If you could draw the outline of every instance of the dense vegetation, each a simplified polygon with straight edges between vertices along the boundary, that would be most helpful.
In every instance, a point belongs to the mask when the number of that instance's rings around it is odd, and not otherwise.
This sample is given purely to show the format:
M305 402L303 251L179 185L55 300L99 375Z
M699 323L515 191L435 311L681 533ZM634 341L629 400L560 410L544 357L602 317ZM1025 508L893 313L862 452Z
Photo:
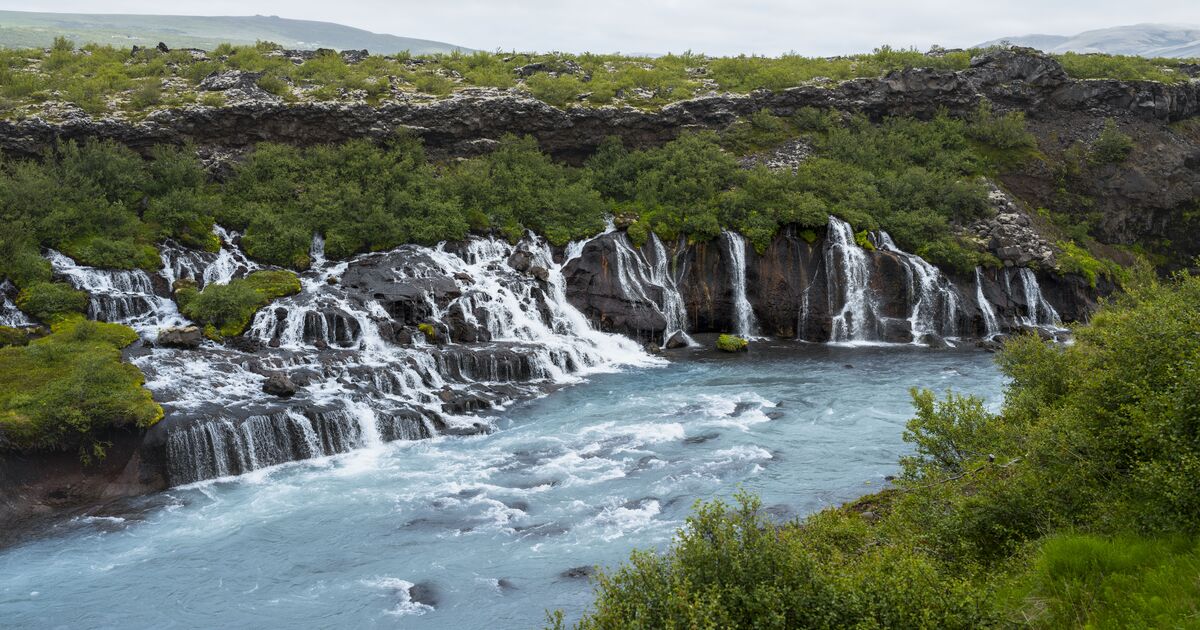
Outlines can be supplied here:
M222 44L205 55L183 50L161 52L153 48L137 50L90 44L79 49L67 38L58 38L50 49L0 50L0 109L12 116L43 114L42 103L65 100L91 114L140 115L152 108L201 104L219 107L225 100L220 92L201 93L197 88L202 79L214 72L233 70L261 73L257 86L288 101L363 100L374 103L412 93L440 96L467 87L519 88L553 105L605 105L617 102L643 107L658 106L712 91L749 92L756 89L782 89L812 82L883 76L890 71L916 67L950 70L967 69L973 56L985 51L948 51L936 49L926 53L882 47L869 54L824 58L789 54L778 57L745 56L716 58L690 52L656 57L629 57L617 55L457 52L414 57L408 54L374 55L353 64L331 50L308 59L291 59L276 45L264 42L254 46ZM1118 78L1174 82L1186 80L1178 60L1115 56L1066 54L1058 57L1069 74L1078 78Z
M1169 282L1147 281L1100 311L1068 347L1047 345L1032 336L1011 341L998 360L1010 381L1002 408L994 414L979 399L914 390L915 414L904 437L915 446L892 490L782 526L768 521L754 498L740 494L734 507L718 502L700 506L666 554L636 552L628 564L598 578L596 607L579 625L586 628L646 627L871 627L966 628L1017 625L1045 628L1193 627L1200 609L1200 543L1200 276L1180 276Z
M249 325L254 314L261 308L277 298L299 293L301 289L300 281L294 273L284 270L254 271L245 278L234 279L226 284L212 284L197 292L194 283L183 281L174 290L174 297L184 315L204 326L205 335L212 338L239 336Z
M861 117L808 109L786 119L761 112L723 132L687 134L660 148L629 150L612 138L581 168L563 166L541 153L532 138L507 137L489 155L440 166L428 162L419 142L402 136L380 146L364 140L304 149L272 144L259 145L220 185L210 182L193 149L159 146L148 161L122 146L104 142L64 143L35 161L0 161L0 218L11 228L0 236L0 273L62 311L78 310L65 289L33 288L50 280L49 268L37 250L52 247L92 267L155 269L161 264L155 244L167 238L211 251L219 245L212 233L213 222L244 232L245 251L258 260L299 269L307 267L312 234L323 234L329 256L339 258L411 242L429 244L494 230L514 240L530 229L558 245L599 232L610 213L631 218L630 235L640 243L653 231L665 238L709 239L724 229L739 229L761 251L783 224L820 231L832 213L863 229L887 229L901 246L949 267L965 270L995 261L953 235L951 225L968 223L989 211L980 176L1005 161L1031 156L1032 141L1019 114L997 115L985 106L967 121L941 114L928 122L896 117L875 125ZM816 155L793 170L744 169L736 156L798 138L813 145Z
M63 319L56 323L51 334L26 344L0 348L0 449L78 449L85 460L104 455L106 431L121 427L148 427L161 419L163 412L143 386L143 376L137 368L121 361L120 349L136 340L137 334L126 326L89 321L77 316Z

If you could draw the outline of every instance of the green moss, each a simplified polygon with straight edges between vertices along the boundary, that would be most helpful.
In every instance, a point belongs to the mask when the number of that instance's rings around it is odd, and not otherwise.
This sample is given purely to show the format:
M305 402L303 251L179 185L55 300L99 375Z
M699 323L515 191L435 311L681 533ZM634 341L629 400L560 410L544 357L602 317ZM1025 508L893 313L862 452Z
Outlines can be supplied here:
M0 348L0 449L60 450L78 448L84 460L103 456L104 432L115 427L149 427L162 418L163 411L142 386L143 376L137 368L121 361L120 349L136 340L137 334L126 326L89 321L77 317L65 319L54 325L52 333L25 346Z
M1056 244L1060 250L1056 258L1057 268L1060 273L1069 274L1077 274L1086 278L1090 286L1094 289L1100 277L1105 277L1119 284L1123 283L1128 276L1127 271L1115 262L1107 259L1098 259L1088 251L1074 242L1068 241L1060 241Z
M155 272L161 265L161 259L157 250L153 245L138 243L132 240L115 240L105 236L96 235L81 238L61 244L63 252L81 264L96 267L118 269L142 269Z
M0 326L0 347L15 346L24 346L30 341L30 335L27 331L23 329L4 326Z
M183 314L204 326L205 334L211 338L239 336L246 328L257 311L275 299L297 293L302 289L297 275L288 271L257 271L241 279L235 279L224 285L210 285L197 292L194 285L180 284L175 289L175 298Z
M436 341L437 337L437 330L432 324L426 323L420 323L418 326L418 330L425 336L427 341L432 342Z
M814 229L807 228L799 231L799 236L806 242L811 245L817 240L818 236Z
M718 338L716 345L716 349L726 352L741 352L748 350L748 341L735 335L721 334Z
M876 248L870 237L868 230L862 230L855 233L854 236L856 244L861 248L867 251L875 251Z
M39 282L23 289L18 295L16 302L17 306L26 313L42 322L52 323L66 316L86 312L89 299L87 293L75 289L68 284L56 282Z

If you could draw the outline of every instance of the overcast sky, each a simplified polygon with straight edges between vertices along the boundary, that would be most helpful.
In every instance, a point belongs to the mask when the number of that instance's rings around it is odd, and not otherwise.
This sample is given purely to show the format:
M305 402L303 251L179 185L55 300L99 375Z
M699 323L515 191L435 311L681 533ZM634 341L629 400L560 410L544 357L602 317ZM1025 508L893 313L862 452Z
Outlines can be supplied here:
M59 0L23 1L0 0L0 7L15 10L99 13L169 13L193 15L277 15L282 17L336 22L377 32L443 41L478 49L499 49L661 53L688 50L716 54L797 52L812 55L831 55L867 51L881 44L927 49L932 43L950 47L966 46L999 37L1033 33L1070 34L1089 29L1145 22L1200 24L1200 0L958 0L951 3L937 0L651 0L169 0Z

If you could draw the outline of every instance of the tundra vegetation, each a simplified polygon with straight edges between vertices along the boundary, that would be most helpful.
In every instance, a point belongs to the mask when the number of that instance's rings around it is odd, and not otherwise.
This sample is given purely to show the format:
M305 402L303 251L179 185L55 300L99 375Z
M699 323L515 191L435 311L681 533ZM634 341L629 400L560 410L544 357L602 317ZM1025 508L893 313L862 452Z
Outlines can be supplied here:
M720 500L700 504L665 552L638 551L623 565L597 574L595 605L577 625L581 628L719 627L724 628L943 628L1020 627L1144 628L1192 627L1200 611L1200 442L1196 438L1200 404L1200 276L1179 275L1168 281L1145 280L1096 314L1090 324L1077 328L1074 346L1050 346L1031 336L1011 340L998 360L1010 382L1002 405L994 412L978 398L913 390L915 413L904 436L913 448L892 488L794 522L772 522L753 495L737 494L732 504ZM550 626L564 627L562 613L550 613Z
M799 85L878 77L897 70L917 67L944 70L966 70L973 57L987 50L928 51L882 47L866 54L827 58L797 55L716 57L690 52L653 57L587 53L455 52L430 55L374 55L352 62L333 51L294 57L271 42L237 46L223 44L210 51L137 49L91 44L78 47L68 38L58 38L51 47L0 50L0 111L9 118L47 114L42 105L61 101L92 115L113 115L137 118L156 108L202 104L219 107L219 100L197 88L202 80L213 73L233 70L258 73L257 87L288 102L363 101L373 104L417 95L438 98L466 88L516 88L557 107L623 104L650 109L714 91L745 93L758 89L780 90ZM1170 83L1186 81L1185 60L1068 53L1056 57L1071 77L1149 80Z

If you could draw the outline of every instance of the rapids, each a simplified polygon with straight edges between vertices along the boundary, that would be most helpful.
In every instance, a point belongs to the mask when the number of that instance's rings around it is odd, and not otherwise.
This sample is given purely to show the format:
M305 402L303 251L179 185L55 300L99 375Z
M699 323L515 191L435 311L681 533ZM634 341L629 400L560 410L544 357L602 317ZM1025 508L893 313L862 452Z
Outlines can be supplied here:
M699 498L727 497L740 486L758 493L778 518L799 516L882 488L906 448L899 436L911 411L906 390L913 385L975 393L997 402L1003 381L987 354L974 351L932 351L913 346L841 347L764 340L747 355L720 355L704 349L680 350L671 363L589 375L586 382L487 415L493 434L371 444L349 453L271 467L114 504L51 528L43 537L0 551L0 616L6 628L80 627L431 628L524 628L541 626L546 608L562 608L575 619L591 600L591 586L569 570L596 564L614 566L634 548L663 548Z

